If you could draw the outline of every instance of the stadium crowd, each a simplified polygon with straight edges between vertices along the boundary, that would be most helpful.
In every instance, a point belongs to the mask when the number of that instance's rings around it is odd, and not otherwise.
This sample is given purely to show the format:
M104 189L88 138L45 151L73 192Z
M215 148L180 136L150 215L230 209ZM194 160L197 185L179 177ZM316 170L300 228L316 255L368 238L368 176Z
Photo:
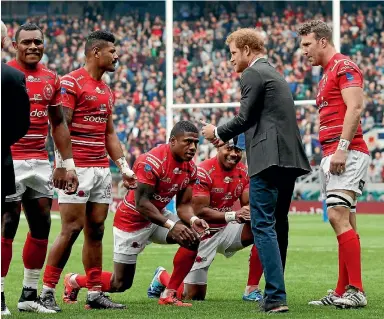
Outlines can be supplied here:
M239 101L240 94L238 76L230 65L225 40L226 35L240 26L255 26L265 37L269 60L286 77L295 100L315 99L317 84L321 76L320 68L311 68L301 55L296 28L304 20L316 18L331 22L331 10L325 12L324 8L313 10L309 7L302 7L299 3L272 11L260 3L242 2L238 4L224 3L175 3L174 40L174 103L202 103ZM116 36L120 59L117 71L106 75L105 80L114 91L116 99L114 114L115 128L131 165L138 155L165 141L166 136L165 81L165 29L164 14L149 10L142 17L138 13L118 14L107 20L97 11L85 6L82 17L61 15L37 16L20 21L14 20L7 24L9 35L12 39L18 26L26 22L35 22L42 28L45 35L45 52L42 62L62 75L80 67L84 62L84 38L89 32L99 28L110 30ZM384 125L383 109L384 103L384 7L379 3L373 4L358 3L358 8L342 3L341 34L341 52L350 56L364 70L365 84L365 110L362 120L363 130L367 131L376 125ZM296 113L307 155L313 165L319 165L321 158L321 152L318 140L318 119L316 107L311 105L297 107ZM220 125L232 117L237 110L230 109L192 109L175 112L174 121L186 119L197 122L201 119ZM384 150L376 147L372 152L372 163L369 170L369 181L374 182L384 182ZM202 138L197 162L213 154L215 150ZM1 56L5 63L15 56L10 46Z

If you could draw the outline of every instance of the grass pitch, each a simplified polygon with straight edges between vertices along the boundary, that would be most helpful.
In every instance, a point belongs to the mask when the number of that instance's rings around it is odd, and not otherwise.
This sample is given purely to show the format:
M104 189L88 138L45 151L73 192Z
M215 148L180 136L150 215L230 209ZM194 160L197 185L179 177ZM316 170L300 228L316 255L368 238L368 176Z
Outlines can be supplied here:
M131 290L121 294L112 294L113 300L126 304L128 309L119 311L90 311L84 309L86 290L80 292L78 305L67 305L62 303L61 298L63 288L62 279L57 289L58 302L64 312L58 314L50 315L19 313L17 309L17 303L21 289L23 273L23 266L21 254L27 231L26 219L22 219L14 242L13 259L10 270L5 282L5 289L7 304L12 314L12 318L113 318L227 318L260 318L268 316L259 312L255 303L242 301L241 297L247 280L249 247L229 259L218 254L209 272L207 300L203 302L194 302L191 308L179 308L159 306L156 300L147 299L146 291L157 266L162 265L168 270L172 271L172 260L177 246L163 246L152 244L139 256L135 281ZM290 216L290 237L286 276L290 313L278 315L287 318L384 318L384 309L381 291L384 285L383 265L384 257L384 215L358 215L358 228L362 244L363 278L368 300L368 307L357 310L338 310L332 307L315 308L307 305L308 301L323 296L328 289L335 287L337 276L337 242L330 225L322 222L321 216ZM113 260L112 215L107 219L104 241L104 270L113 270ZM83 272L81 257L82 239L80 237L73 249L71 257L63 273L72 272ZM60 220L53 218L50 243L52 243L60 228ZM263 278L260 287L264 286Z

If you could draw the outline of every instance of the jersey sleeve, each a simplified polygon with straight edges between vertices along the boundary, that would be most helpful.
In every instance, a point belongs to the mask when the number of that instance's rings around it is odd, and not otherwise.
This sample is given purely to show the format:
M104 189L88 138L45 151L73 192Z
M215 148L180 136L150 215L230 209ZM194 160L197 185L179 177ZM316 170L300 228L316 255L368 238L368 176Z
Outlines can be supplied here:
M212 181L210 177L204 169L198 166L197 171L197 177L195 182L193 186L193 196L210 196L210 194L212 186Z
M56 74L54 86L54 94L51 100L50 106L57 106L61 105L61 90L60 77Z
M340 90L342 90L349 87L363 87L363 79L362 74L359 68L351 61L345 60L344 62L339 65L336 71L336 80L339 86Z
M76 105L77 98L78 92L78 86L74 78L68 76L64 76L61 80L60 82L61 86L61 102L63 107L67 107L71 109L74 109Z
M137 177L138 182L154 186L156 185L161 176L162 171L161 166L157 158L148 153L142 158L138 159L138 161L134 164L133 169Z

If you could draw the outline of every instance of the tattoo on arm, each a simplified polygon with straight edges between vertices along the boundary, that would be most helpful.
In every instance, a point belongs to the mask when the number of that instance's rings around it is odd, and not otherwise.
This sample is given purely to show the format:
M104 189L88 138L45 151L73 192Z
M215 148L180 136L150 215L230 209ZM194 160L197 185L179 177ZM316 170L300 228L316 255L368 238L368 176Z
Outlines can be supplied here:
M63 107L63 111L65 119L67 124L71 124L72 123L72 119L74 110L70 108L66 107Z
M63 109L61 106L57 106L57 105L55 106L48 106L48 114L50 122L52 126L57 126L63 123L64 122L65 124L64 117Z

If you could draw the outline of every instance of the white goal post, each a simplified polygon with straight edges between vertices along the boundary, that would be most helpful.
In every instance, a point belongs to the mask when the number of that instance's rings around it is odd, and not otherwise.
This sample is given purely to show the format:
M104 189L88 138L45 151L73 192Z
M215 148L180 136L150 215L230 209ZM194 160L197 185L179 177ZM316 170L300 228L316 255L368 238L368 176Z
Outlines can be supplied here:
M173 113L174 109L212 108L223 108L236 107L240 106L240 102L228 103L216 103L182 104L174 104L173 97L174 97L173 86L173 56L174 58L173 49L173 4L174 0L166 0L166 123L167 139L169 138L173 125ZM340 53L340 0L332 0L333 35L333 39L336 50ZM300 101L295 101L295 106L306 105L315 105L315 100L304 100Z

